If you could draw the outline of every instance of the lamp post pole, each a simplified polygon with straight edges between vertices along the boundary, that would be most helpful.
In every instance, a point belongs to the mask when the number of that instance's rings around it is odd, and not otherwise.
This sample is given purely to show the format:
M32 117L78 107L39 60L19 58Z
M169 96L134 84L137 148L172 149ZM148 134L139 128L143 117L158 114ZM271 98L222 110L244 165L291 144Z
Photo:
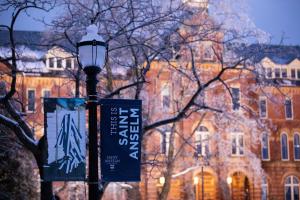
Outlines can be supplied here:
M100 196L98 178L99 180L98 167L98 149L97 110L97 106L98 102L97 93L96 87L98 82L97 78L97 74L100 72L104 65L106 60L105 58L107 45L103 40L103 39L98 33L98 27L93 24L87 27L87 34L83 36L81 40L77 45L80 63L82 64L83 69L86 74L86 85L87 97L88 119L88 127L89 149L88 154L89 158L88 169L88 178L89 200L98 200Z
M97 74L100 72L100 68L94 66L90 66L83 69L87 76L86 83L87 94L88 96L87 102L88 112L88 131L89 137L88 135L89 141L89 167L88 176L89 200L98 200L99 198L98 181L98 150L97 123L97 100L98 102L97 95L96 86L98 82L97 78Z

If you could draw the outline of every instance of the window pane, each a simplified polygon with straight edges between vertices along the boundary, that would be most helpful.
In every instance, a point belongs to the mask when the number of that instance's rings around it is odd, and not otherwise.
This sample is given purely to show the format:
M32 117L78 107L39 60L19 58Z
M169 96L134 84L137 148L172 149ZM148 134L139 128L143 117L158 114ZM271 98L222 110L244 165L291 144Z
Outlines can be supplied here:
M72 59L70 58L68 59L66 59L66 68L72 68Z
M269 139L267 134L263 134L262 143L262 159L269 159L269 150L268 148L269 144L268 146L269 141L268 141Z
M298 184L299 183L298 179L294 176L293 177L293 184Z
M291 117L292 119L292 104L290 99L286 99L285 102L285 110L286 118L290 119Z
M239 154L242 155L243 155L244 151L243 150L244 145L243 142L243 135L239 135Z
M275 78L280 78L280 68L275 68Z
M293 190L294 194L294 200L299 200L299 186L294 186L294 192Z
M296 78L296 73L295 69L291 69L291 78L294 78L292 79Z
M237 154L236 143L236 138L234 135L232 138L232 154L235 155Z
M57 68L62 68L62 58L57 58Z
M297 78L300 79L300 69L297 69Z
M49 58L49 68L54 68L54 58Z
M169 108L170 106L170 89L168 84L163 84L162 88L161 88L162 104L163 108Z
M35 91L33 90L28 90L28 111L34 111L35 107Z
M50 97L50 91L48 90L44 90L43 93L43 97L46 98Z
M266 68L266 72L267 78L272 78L272 69L270 68Z
M281 68L282 74L282 78L287 78L287 70L288 69L284 68L282 70Z
M281 139L281 146L282 150L281 148L282 152L282 159L288 159L288 149L287 140L287 136L286 134L282 134Z
M285 200L292 200L291 195L291 190L290 186L286 186L285 189Z
M261 200L267 200L267 186L266 185L262 185L262 189Z
M232 97L233 109L234 110L238 110L240 107L240 89L238 88L231 88Z
M259 102L260 113L260 117L264 118L265 116L266 118L266 99L261 99Z
M294 137L294 153L295 159L300 159L300 138L299 134L295 134Z

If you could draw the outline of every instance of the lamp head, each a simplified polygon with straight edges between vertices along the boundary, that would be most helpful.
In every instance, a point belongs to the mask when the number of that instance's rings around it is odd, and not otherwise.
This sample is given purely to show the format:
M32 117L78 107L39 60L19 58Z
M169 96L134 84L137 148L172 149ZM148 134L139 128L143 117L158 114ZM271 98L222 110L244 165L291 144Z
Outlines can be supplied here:
M83 36L81 40L77 45L79 56L80 63L82 64L83 68L90 67L97 67L101 69L102 69L105 63L106 50L107 46L103 39L99 34L98 36L98 29L96 25L93 24L88 26L86 30L87 34Z

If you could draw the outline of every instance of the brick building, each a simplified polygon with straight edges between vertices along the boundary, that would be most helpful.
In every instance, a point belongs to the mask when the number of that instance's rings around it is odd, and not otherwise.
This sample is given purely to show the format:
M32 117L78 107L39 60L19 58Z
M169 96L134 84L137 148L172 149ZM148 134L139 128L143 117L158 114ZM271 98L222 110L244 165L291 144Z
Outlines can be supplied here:
M225 109L226 113L213 112L209 110L203 111L196 111L186 118L177 123L155 129L146 135L143 141L144 160L151 164L143 165L142 174L142 180L139 184L139 194L142 199L158 199L160 193L165 182L166 166L168 155L172 152L174 160L174 166L168 199L203 199L240 199L299 199L300 163L300 93L299 83L300 79L300 52L299 47L272 46L272 53L262 55L258 63L262 66L263 82L257 79L249 72L228 71L223 78L229 87L231 94L220 84L214 85L199 96L199 102L207 105ZM43 120L42 97L74 97L74 81L67 72L71 72L76 66L73 56L61 48L41 49L36 49L26 46L22 46L23 59L19 65L17 97L20 101L28 122L36 133L36 137L40 137L43 133ZM156 60L146 78L151 84L147 85L143 94L144 109L149 111L148 120L154 121L163 117L167 117L176 112L176 102L186 102L194 92L186 78L178 78L173 72L174 68L169 68L167 63ZM220 66L208 50L201 47L200 56L206 58L197 60L197 68L204 80L214 76L220 70ZM107 190L115 195L107 195L106 199L117 198L126 198L125 191L120 190L123 186L113 184ZM84 191L77 195L74 189L78 187L72 183L66 198L73 197L82 200ZM7 80L5 68L1 62L1 81ZM174 145L174 149L170 152L170 146ZM82 186L75 190L84 190Z

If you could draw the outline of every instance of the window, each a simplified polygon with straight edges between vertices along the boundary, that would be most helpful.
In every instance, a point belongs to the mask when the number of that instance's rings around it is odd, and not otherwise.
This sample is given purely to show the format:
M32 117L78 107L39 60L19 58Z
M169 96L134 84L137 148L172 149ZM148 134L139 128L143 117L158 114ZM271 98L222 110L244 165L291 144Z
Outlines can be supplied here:
M259 99L259 114L261 118L266 118L267 116L267 99L263 97Z
M261 151L262 155L262 160L269 160L269 135L267 133L263 133L262 140L262 145L261 143L262 151L261 149L262 153Z
M213 55L214 53L212 47L207 47L204 49L204 53L203 56L204 60L213 60Z
M231 88L232 100L232 104L233 104L232 106L233 110L239 110L240 106L240 89L238 88Z
M297 79L300 79L300 69L297 69Z
M285 190L285 200L299 200L299 181L297 177L293 176L288 176L285 181L285 186L284 184Z
M232 142L232 155L239 156L244 155L244 134L240 132L234 132L236 133L232 133L231 144Z
M283 133L281 136L281 152L282 160L287 160L289 159L288 146L288 139L287 134Z
M165 109L169 109L170 107L170 91L169 84L163 84L162 88L161 89L162 106Z
M285 102L285 115L286 119L292 119L293 117L292 107L292 103L291 99L286 99Z
M50 90L45 90L45 88L42 92L42 107L41 105L42 109L42 113L44 109L44 98L49 98L50 96Z
M282 73L282 78L287 78L287 69L285 68L283 68L281 69Z
M67 59L66 60L66 68L68 69L72 68L72 60L73 59L69 58Z
M294 136L294 159L296 160L300 160L300 135L297 133L295 133Z
M275 78L280 78L280 68L275 68Z
M268 78L272 78L272 69L270 68L266 68L266 77Z
M171 132L165 132L161 134L161 153L166 154L168 154L170 142L170 138Z
M265 177L262 178L261 191L261 200L268 200L268 187L267 178Z
M62 68L63 67L62 64L62 58L57 58L57 68Z
M49 68L54 68L54 58L49 58Z
M291 69L291 78L294 79L296 78L296 70L295 69Z
M202 156L208 155L209 153L209 132L207 128L201 125L195 133L195 144L197 155Z
M27 99L28 97L27 102L28 100L27 105L27 111L34 112L35 108L35 90L33 89L29 89L27 92Z

